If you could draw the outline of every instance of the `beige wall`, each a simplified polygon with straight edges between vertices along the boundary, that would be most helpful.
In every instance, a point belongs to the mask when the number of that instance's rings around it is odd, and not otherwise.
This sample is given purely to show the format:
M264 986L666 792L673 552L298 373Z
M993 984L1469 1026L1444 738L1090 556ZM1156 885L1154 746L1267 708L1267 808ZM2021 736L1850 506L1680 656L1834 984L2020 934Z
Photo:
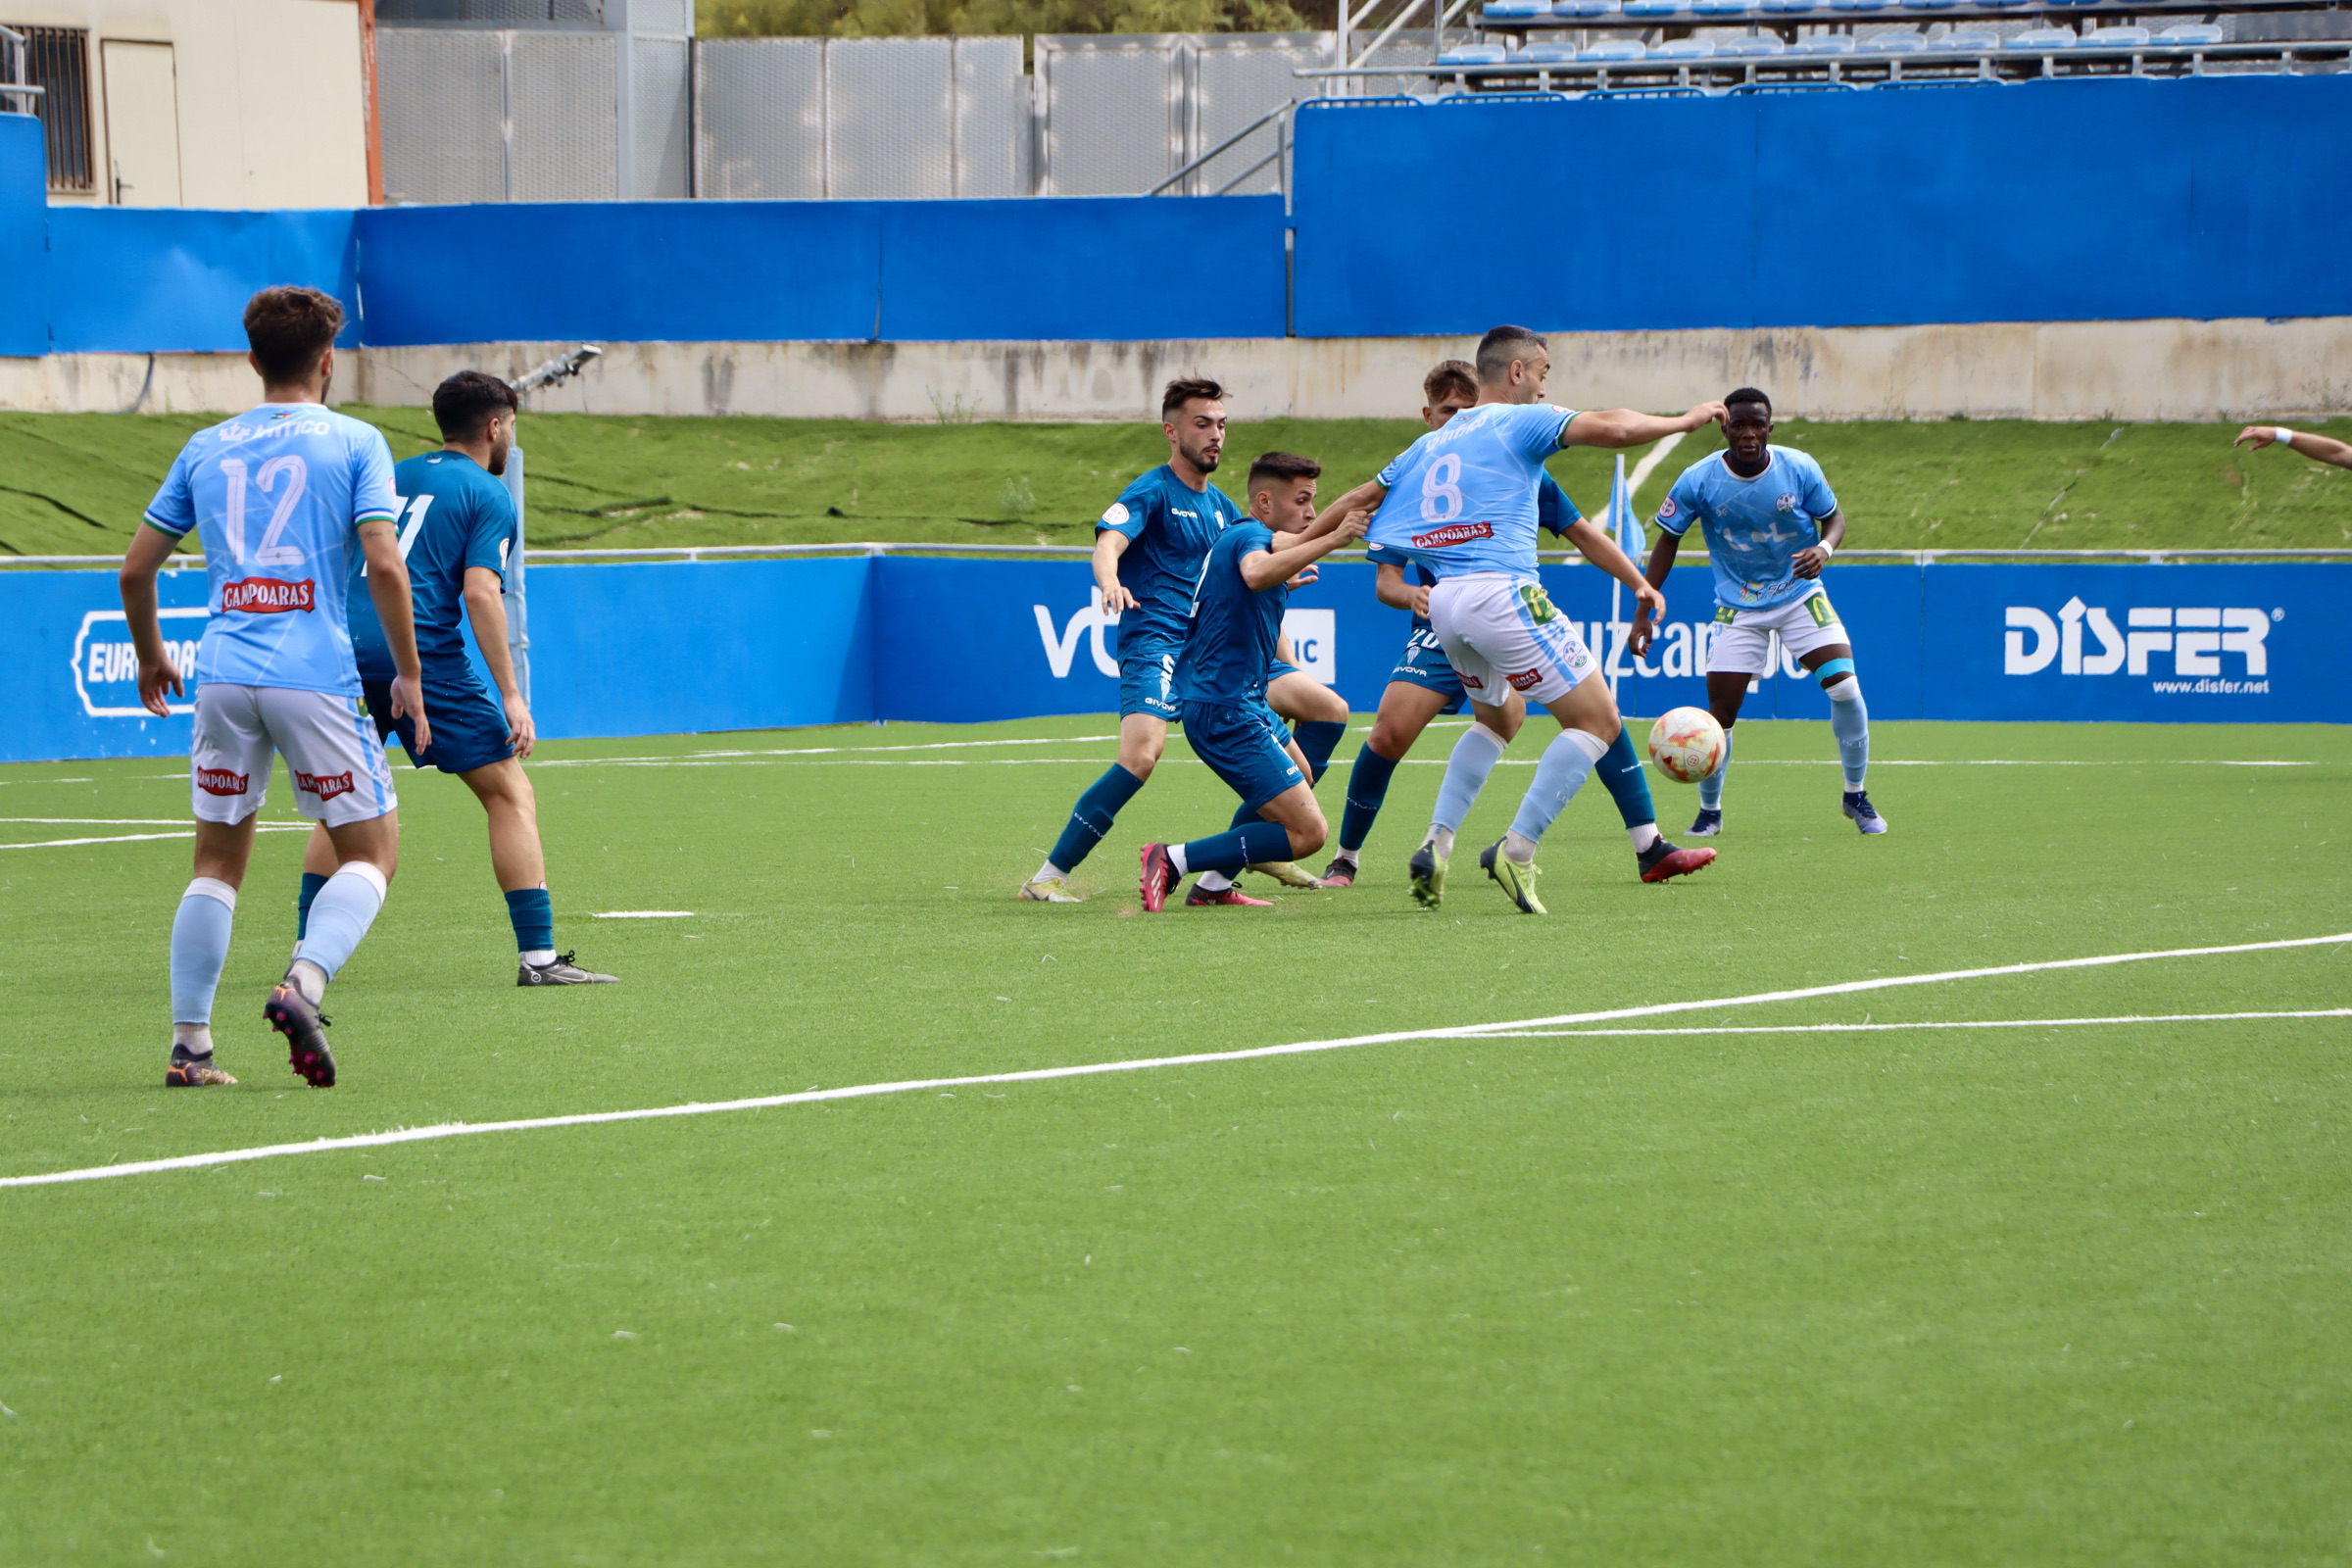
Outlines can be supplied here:
M1765 387L1785 415L1826 418L2210 419L2352 411L2352 317L2293 320L2156 321L1553 335L1553 399L1570 405L1677 410L1747 382ZM538 410L630 414L737 414L926 421L950 417L1121 421L1151 416L1168 376L1202 371L1228 383L1236 416L1397 416L1417 408L1420 377L1437 359L1468 354L1472 339L1396 338L1333 340L1267 339L1124 343L757 343L614 345L581 379L534 398ZM389 405L423 405L440 377L468 365L513 376L571 344L508 344L348 351L339 356L336 397ZM145 355L73 355L0 362L0 408L84 411L126 410L140 397L150 363ZM257 391L239 355L159 355L143 408L156 412L241 409Z
M5 21L88 29L92 147L100 187L94 196L53 195L57 203L107 201L107 116L100 45L105 38L171 43L174 56L182 206L230 209L350 207L367 205L366 118L359 8L352 0L4 0Z

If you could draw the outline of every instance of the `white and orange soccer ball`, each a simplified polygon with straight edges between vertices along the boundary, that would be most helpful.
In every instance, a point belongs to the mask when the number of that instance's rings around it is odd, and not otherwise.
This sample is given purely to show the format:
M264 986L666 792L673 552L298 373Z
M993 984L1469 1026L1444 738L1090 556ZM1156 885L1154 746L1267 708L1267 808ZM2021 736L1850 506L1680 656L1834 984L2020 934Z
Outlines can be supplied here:
M1652 724L1647 743L1650 759L1659 769L1680 782L1695 783L1715 773L1725 757L1726 739L1723 729L1707 710L1692 706L1671 710Z

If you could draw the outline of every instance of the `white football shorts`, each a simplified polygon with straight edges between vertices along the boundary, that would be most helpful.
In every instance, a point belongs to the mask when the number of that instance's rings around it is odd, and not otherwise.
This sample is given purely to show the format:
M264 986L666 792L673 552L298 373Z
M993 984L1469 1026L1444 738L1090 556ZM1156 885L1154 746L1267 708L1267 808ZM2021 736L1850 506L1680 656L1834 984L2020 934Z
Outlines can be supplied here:
M1777 631L1789 657L1799 658L1823 647L1851 641L1824 590L1816 586L1810 593L1785 605L1759 609L1718 607L1707 662L1709 672L1767 674L1768 634Z
M296 806L303 814L332 827L374 818L394 809L397 803L386 757L372 720L364 714L357 699L316 692L205 681L197 689L191 762L193 809L199 820L228 825L241 822L265 805L274 752L282 754L293 776Z
M1430 593L1429 619L1471 702L1500 708L1515 689L1532 705L1545 705L1564 697L1598 671L1596 662L1583 641L1576 622L1558 613L1539 581L1499 572L1480 572L1443 579Z

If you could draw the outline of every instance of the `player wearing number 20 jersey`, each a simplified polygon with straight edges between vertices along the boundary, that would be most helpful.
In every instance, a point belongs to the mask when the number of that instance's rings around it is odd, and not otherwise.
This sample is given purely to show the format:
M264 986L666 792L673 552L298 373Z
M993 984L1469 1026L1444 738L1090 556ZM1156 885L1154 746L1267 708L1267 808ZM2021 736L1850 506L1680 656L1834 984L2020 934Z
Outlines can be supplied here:
M372 427L316 404L267 404L197 433L187 443L144 515L146 523L177 539L195 530L202 541L210 582L209 618L197 661L207 681L358 696L361 688L348 624L346 587L357 560L355 529L369 518L391 519L397 510L392 460L383 436Z

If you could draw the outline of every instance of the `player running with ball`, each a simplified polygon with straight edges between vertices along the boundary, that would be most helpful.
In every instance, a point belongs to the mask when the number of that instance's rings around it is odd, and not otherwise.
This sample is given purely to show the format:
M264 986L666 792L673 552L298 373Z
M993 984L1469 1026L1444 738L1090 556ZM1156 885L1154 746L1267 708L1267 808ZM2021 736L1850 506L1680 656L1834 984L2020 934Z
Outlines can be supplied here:
M1647 582L1661 587L1690 524L1701 523L1713 570L1718 603L1707 667L1708 707L1725 733L1724 757L1714 773L1698 784L1700 808L1690 836L1720 833L1722 793L1732 755L1733 731L1751 677L1767 673L1771 633L1820 683L1828 697L1843 776L1842 811L1864 835L1883 834L1887 826L1865 793L1869 746L1868 719L1848 637L1819 578L1846 531L1842 514L1817 461L1803 452L1771 444L1772 408L1765 392L1744 386L1725 399L1727 448L1686 468L1660 506L1655 520L1661 536L1650 555ZM1651 607L1645 600L1637 611L1627 645L1640 657L1653 637Z
M1498 326L1484 335L1476 355L1480 402L1417 441L1371 481L1334 504L1324 515L1377 505L1368 539L1406 557L1439 578L1428 599L1428 615L1477 717L1451 751L1428 838L1407 863L1415 897L1427 907L1442 902L1454 836L1502 753L1509 694L1545 707L1562 728L1544 751L1509 834L1481 854L1480 863L1523 913L1547 913L1536 893L1538 842L1601 759L1620 748L1633 759L1612 695L1577 630L1550 603L1536 569L1537 494L1545 460L1564 447L1631 448L1697 428L1721 416L1721 404L1703 404L1675 418L1627 410L1576 412L1543 403L1549 367L1544 339L1524 327ZM1678 849L1647 824L1631 830L1642 880L1655 882L1696 870L1716 858L1711 851ZM1654 611L1663 611L1663 597L1598 530L1584 546L1590 559L1628 586Z
M351 558L363 553L393 667L387 701L429 745L408 577L396 542L393 463L381 433L324 407L343 312L333 299L312 288L274 287L256 293L244 314L251 363L265 383L261 406L191 436L147 511L121 571L122 598L138 656L141 703L160 717L183 683L160 637L155 575L177 543L194 530L203 542L212 611L201 640L191 757L196 873L179 904L170 937L173 1037L167 1087L233 1085L214 1060L211 1012L229 949L233 914L276 752L285 758L297 806L328 838L334 868L314 901L308 933L263 1014L288 1040L291 1068L316 1088L337 1081L318 1002L379 912L398 860L397 804L384 752L360 704L361 684L346 620L345 590Z

